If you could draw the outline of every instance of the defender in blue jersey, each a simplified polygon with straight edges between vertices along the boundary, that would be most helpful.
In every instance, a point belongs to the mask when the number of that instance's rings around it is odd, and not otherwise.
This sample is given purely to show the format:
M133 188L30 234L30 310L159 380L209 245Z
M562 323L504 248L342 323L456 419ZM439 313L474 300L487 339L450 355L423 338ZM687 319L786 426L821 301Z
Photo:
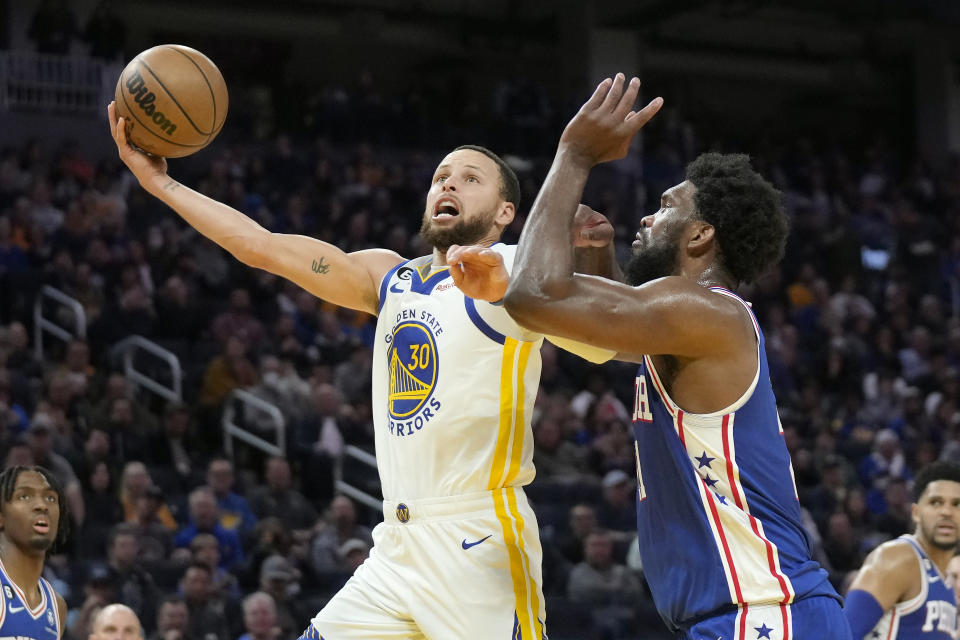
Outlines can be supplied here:
M61 636L66 614L66 603L41 576L47 552L55 545L64 541L67 533L65 506L63 494L51 473L42 467L16 467L5 470L0 476L0 640L15 638L19 640L58 640Z
M640 82L619 76L605 80L564 130L555 160L523 230L504 305L520 325L615 351L618 358L638 363L634 420L638 485L638 538L644 569L656 606L668 626L686 640L845 640L851 636L838 596L811 555L767 369L762 333L748 305L731 291L742 282L750 281L781 259L788 226L776 190L750 167L747 156L705 154L689 165L687 180L663 193L660 211L643 218L628 273L633 285L575 273L570 243L573 221L590 169L598 163L623 157L635 133L661 108L659 97L637 113L632 110ZM473 270L492 270L474 259L475 249L453 248L447 260L459 260L458 278Z
M958 632L957 601L948 567L960 541L960 465L937 461L925 467L916 476L914 486L915 503L912 507L912 517L916 525L915 532L884 544L870 553L847 594L846 613L856 640L955 640Z

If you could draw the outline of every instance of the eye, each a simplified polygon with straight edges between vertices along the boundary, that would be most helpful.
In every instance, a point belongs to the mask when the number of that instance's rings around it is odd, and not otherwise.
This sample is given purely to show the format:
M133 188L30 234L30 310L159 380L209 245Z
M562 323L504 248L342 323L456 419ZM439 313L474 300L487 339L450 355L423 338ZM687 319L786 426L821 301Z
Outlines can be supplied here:
M57 502L57 496L53 495L49 495L45 498L47 502L49 502L53 503Z
M447 178L448 177L444 175L440 175L435 178L434 183L440 183L444 182Z
M474 182L478 183L479 181L479 179L477 177L473 176L468 176L467 179L468 182Z

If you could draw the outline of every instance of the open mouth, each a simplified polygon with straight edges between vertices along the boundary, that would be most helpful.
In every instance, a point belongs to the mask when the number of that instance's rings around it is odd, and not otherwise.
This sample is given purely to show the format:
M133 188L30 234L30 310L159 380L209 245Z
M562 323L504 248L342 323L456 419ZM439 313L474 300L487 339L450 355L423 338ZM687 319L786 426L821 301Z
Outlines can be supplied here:
M50 525L49 521L43 518L39 518L33 522L33 529L38 533L45 535L49 533L50 529Z
M460 211L460 206L458 202L451 198L442 198L437 201L433 214L433 219L438 220L451 219L458 216Z

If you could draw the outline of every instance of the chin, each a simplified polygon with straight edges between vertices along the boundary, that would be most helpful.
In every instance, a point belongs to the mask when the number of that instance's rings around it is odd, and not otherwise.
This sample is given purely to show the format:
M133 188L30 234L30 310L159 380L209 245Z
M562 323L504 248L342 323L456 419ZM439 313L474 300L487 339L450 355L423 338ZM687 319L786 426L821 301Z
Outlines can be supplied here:
M31 539L30 545L34 550L46 552L53 546L54 540L50 538L38 536Z

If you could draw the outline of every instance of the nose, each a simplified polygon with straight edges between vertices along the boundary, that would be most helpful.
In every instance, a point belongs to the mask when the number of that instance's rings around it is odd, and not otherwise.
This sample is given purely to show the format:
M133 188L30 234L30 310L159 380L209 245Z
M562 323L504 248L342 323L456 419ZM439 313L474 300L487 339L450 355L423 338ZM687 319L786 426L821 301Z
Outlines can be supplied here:
M654 213L649 215L645 216L640 220L641 227L652 227L654 220Z
M456 191L456 185L454 184L454 180L452 176L444 181L442 185L442 191L446 192L447 191Z

